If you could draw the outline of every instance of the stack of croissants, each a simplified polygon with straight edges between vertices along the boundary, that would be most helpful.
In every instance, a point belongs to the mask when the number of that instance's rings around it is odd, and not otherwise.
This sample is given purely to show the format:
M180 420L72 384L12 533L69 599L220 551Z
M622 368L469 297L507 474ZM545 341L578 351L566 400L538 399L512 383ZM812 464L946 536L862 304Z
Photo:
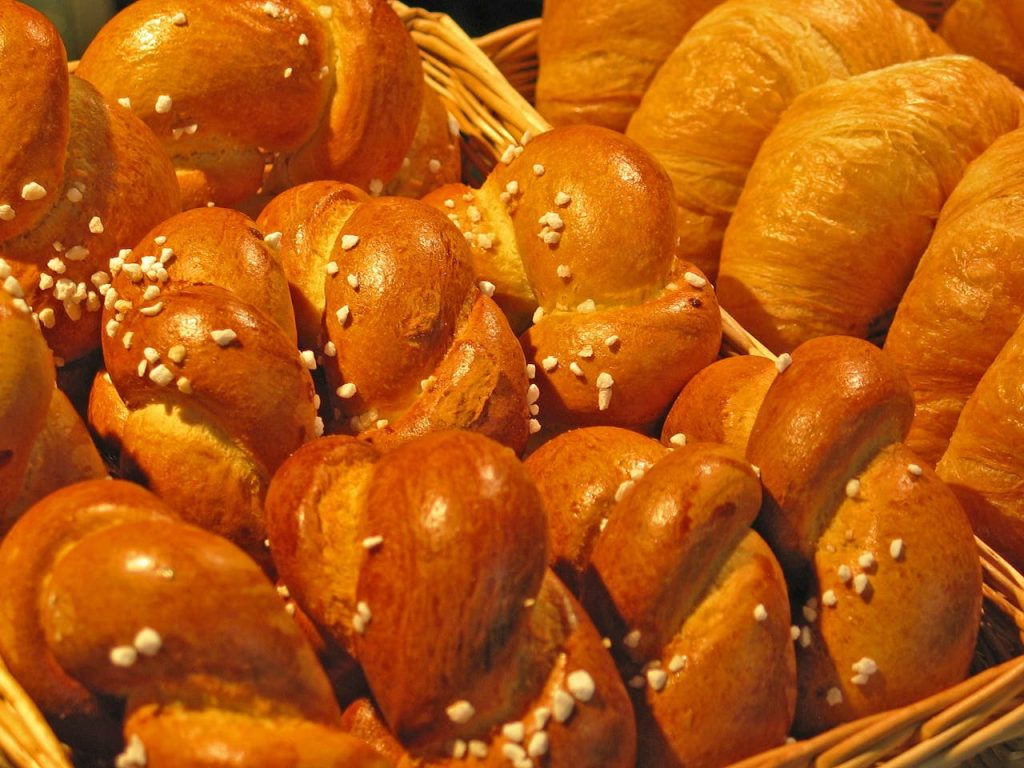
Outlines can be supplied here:
M463 184L459 124L425 81L418 47L387 0L139 0L109 21L70 73L61 37L41 14L13 0L0 0L0 68L8 78L0 124L0 658L77 757L123 768L175 766L512 766L516 768L714 768L943 691L968 676L982 617L982 579L975 534L1020 568L1024 563L1024 127L1024 5L1014 0L957 0L938 31L891 0L547 0L541 34L537 108L557 128L510 144L487 176ZM724 309L772 352L721 358Z

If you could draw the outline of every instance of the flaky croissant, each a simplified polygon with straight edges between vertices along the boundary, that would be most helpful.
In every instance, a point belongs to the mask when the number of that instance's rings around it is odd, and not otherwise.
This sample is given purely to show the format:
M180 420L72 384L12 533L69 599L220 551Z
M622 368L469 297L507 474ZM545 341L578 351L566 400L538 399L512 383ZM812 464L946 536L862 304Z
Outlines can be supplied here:
M0 254L21 286L21 296L37 315L48 344L58 358L70 361L98 349L102 288L109 280L107 262L120 249L135 242L151 226L179 209L180 199L173 171L151 131L116 105L108 104L90 84L68 75L66 53L56 29L38 11L9 0L0 4L0 33L4 39L0 64L17 87L8 96L0 124Z
M568 126L536 136L523 147L512 146L478 191L458 184L440 188L424 199L446 213L469 241L477 276L518 330L528 363L535 367L537 427L554 432L575 425L603 423L642 429L660 418L686 380L716 357L722 335L716 293L699 270L675 258L675 228L670 181L655 160L629 139L606 129L589 126Z
M722 237L760 146L793 100L801 93L828 80L841 78L949 51L918 16L902 10L889 0L731 0L713 9L694 25L656 74L626 132L653 154L665 167L673 181L678 208L681 255L714 279L717 274Z
M943 455L963 407L981 377L1024 317L1024 261L1019 257L1024 250L1024 129L1018 129L998 139L971 164L945 203L928 246L900 302L886 340L885 350L907 374L914 392L916 414L906 443L933 466Z
M979 535L1018 568L1024 566L1024 389L1021 382L1021 373L1024 369L1024 325L1020 324L984 374L964 407L946 450L936 468L938 474L956 493Z
M274 241L268 242L248 218L233 210L203 208L182 213L160 224L117 261L104 318L103 348L106 373L97 377L90 400L90 420L101 435L119 446L123 473L144 483L188 521L228 537L258 558L265 557L262 500L271 475L290 453L318 433L314 388L308 367L315 366L312 350L300 355L286 278L273 252Z
M56 388L53 359L26 302L16 296L21 290L6 261L0 258L0 365L0 538L26 508L50 492L77 481L105 476L106 470L82 421L65 395Z
M136 766L359 766L385 768L389 762L357 739L340 732L340 714L327 679L295 622L286 613L274 588L257 565L227 541L179 521L155 496L132 484L101 479L63 488L29 510L0 545L0 653L20 682L65 738L76 744L109 749L99 729L111 726L114 700L125 703L124 749L116 764Z
M579 586L580 599L602 633L610 638L620 671L632 691L638 731L638 765L662 768L722 766L779 744L790 730L796 699L796 669L790 629L790 608L781 568L762 538L750 528L761 506L761 487L752 467L735 448L705 443L666 448L652 439L618 428L594 427L567 432L542 445L524 464L544 498L551 522L554 567Z
M859 717L916 701L964 679L972 657L981 611L981 573L972 531L965 512L948 486L903 443L912 419L913 402L908 382L891 360L869 342L847 337L826 337L809 341L779 360L770 387L764 388L764 364L749 356L729 373L740 381L731 397L709 399L684 389L678 407L724 414L741 402L753 403L758 412L748 435L732 429L732 439L747 442L747 458L760 469L766 501L756 525L783 565L793 604L794 638L797 644L798 696L794 733L807 735ZM686 439L706 439L698 427L714 418L691 420L696 431Z
M418 52L401 22L385 0L277 0L183 1L141 0L129 6L103 27L84 53L77 72L112 100L118 100L151 127L175 166L186 207L236 204L262 189L273 192L298 183L324 178L343 179L364 187L380 186L398 171L415 133L422 105L423 77Z
M786 351L815 336L842 334L864 338L885 329L928 243L942 205L960 179L967 165L1001 135L1019 126L1022 101L1014 85L986 65L966 56L944 56L902 64L819 86L797 97L760 148L725 234L718 283L720 301L746 329L776 352Z
M539 495L512 451L482 436L466 432L442 432L410 441L384 454L354 437L327 437L295 452L274 477L267 502L271 552L291 595L321 629L347 647L362 666L379 712L356 730L387 729L412 760L453 767L468 757L496 766L543 756L544 765L626 768L636 760L635 732L629 699L612 660L590 620L546 565L546 517Z
M957 0L946 11L939 27L938 32L956 51L977 57L1008 77L1019 86L1024 86L1024 6L1016 0Z

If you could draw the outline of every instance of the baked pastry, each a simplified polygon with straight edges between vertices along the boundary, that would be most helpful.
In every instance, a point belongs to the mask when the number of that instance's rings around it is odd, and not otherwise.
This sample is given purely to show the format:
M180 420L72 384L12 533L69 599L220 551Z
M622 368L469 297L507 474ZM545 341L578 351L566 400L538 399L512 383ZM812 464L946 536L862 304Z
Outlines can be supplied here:
M462 171L460 129L457 121L445 108L436 92L427 86L424 90L423 105L418 125L411 145L402 161L399 171L385 185L383 191L385 195L419 198L436 188L460 180Z
M318 433L315 394L309 367L315 364L312 351L299 353L286 278L267 240L247 217L227 209L203 209L184 212L158 225L113 265L112 289L107 294L103 348L106 371L96 379L90 403L90 420L102 436L120 446L121 472L144 483L188 521L230 538L253 556L266 561L261 501L272 473L289 454Z
M52 357L27 304L20 296L23 292L6 261L0 258L0 366L0 538L26 508L53 490L80 480L105 476L106 470L84 425L65 395L55 387L55 372Z
M888 357L869 342L847 337L825 337L809 341L778 360L775 378L763 398L748 437L736 430L725 433L747 440L747 458L759 468L766 499L756 525L783 565L793 607L798 675L798 695L794 734L805 736L869 714L915 702L964 679L973 655L981 611L981 571L971 527L954 493L903 443L912 419L913 401L908 381ZM689 400L689 408L730 408L738 398ZM750 366L740 390L762 389L759 370ZM685 436L688 441L706 439L699 429Z
M447 213L469 242L476 274L508 316L535 371L537 424L550 433L579 424L606 424L643 428L659 420L686 380L716 357L721 341L721 321L714 291L699 270L673 256L676 242L670 183L661 167L633 141L606 129L589 126L570 126L541 134L522 147L511 147L478 191L458 184L440 188L424 199Z
M889 0L730 0L713 9L697 22L660 68L629 124L627 134L651 152L669 171L678 204L680 254L715 280L723 235L758 150L785 110L799 94L831 79L845 78L901 62L948 52L948 48L918 16L902 10Z
M1024 326L1019 325L981 378L965 406L944 454L938 464L936 471L958 496L977 534L1017 568L1024 566L1024 393L1021 386L1021 372L1024 368Z
M956 51L977 57L1008 77L1018 85L1024 87L1024 7L1014 0L957 0L946 11L939 27L938 32Z
M99 748L100 728L111 725L114 701L125 705L124 748L117 765L178 766L360 766L382 768L391 764L367 745L340 731L340 714L327 679L297 625L284 611L278 594L257 565L224 539L183 523L151 493L123 481L89 481L64 488L31 508L0 544L0 653L35 703L48 715L63 739Z
M693 24L723 0L689 0L668 3L657 0L547 0L543 7L543 20L538 41L537 108L553 125L591 124L623 132L655 73Z
M787 591L781 568L762 538L750 528L761 506L761 487L752 467L734 447L695 442L669 449L650 438L617 428L595 427L567 432L542 445L524 464L540 490L551 520L552 560L578 582L580 599L602 634L610 638L620 671L630 688L637 717L639 766L723 766L782 743L790 728L796 701L796 674Z
M71 361L98 348L102 286L110 281L106 263L122 246L135 242L149 227L180 209L179 193L169 161L162 154L154 136L145 126L115 105L108 104L91 85L68 75L66 53L56 29L41 13L14 1L0 5L0 29L6 42L0 54L0 64L18 86L10 94L0 124L0 169L0 255L21 287L21 296L38 316L47 343L60 361Z
M529 427L527 371L523 353L504 316L475 280L467 244L456 228L437 211L421 202L402 198L370 199L351 186L330 182L317 182L290 189L273 201L259 218L263 226L280 231L282 261L294 295L302 340L317 350L326 375L331 406L327 430L357 434L384 448L425 432L447 429L470 429L497 439L519 452L525 447Z
M966 56L944 56L898 65L819 86L797 97L760 148L724 237L718 286L721 303L754 336L778 354L818 335L843 334L865 338L885 330L931 236L940 208L960 179L967 165L1001 135L1019 127L1022 101L1013 85L986 65Z
M152 128L175 167L186 207L236 204L264 188L269 194L301 182L331 177L378 190L399 168L415 132L422 104L423 76L418 52L402 23L385 0L355 3L338 0L231 0L227 2L141 0L125 8L102 28L82 56L77 72L113 101L117 99Z
M447 766L460 765L469 755L495 765L541 757L553 768L633 766L637 757L631 703L612 661L588 617L547 567L546 517L540 497L512 451L474 432L443 432L408 442L384 454L365 442L345 436L328 437L295 452L274 477L267 501L271 551L281 576L296 601L324 632L340 641L361 663L383 723L411 759Z
M1024 317L1024 267L1019 256L1024 248L1024 130L1017 129L998 139L970 165L942 209L933 236L899 305L884 347L906 374L914 390L915 414L907 444L932 466L942 457L963 407L981 377Z

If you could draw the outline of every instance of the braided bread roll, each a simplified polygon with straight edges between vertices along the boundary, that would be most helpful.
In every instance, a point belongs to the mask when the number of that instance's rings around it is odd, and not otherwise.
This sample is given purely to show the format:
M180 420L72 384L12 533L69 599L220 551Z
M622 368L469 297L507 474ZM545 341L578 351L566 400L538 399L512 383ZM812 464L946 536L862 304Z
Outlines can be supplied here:
M383 455L367 443L343 436L326 438L296 452L274 476L267 502L271 549L277 566L292 595L322 630L342 643L360 661L384 723L412 760L454 766L468 753L495 767L544 753L548 766L633 766L635 759L635 735L629 699L597 631L569 593L545 566L547 544L546 519L540 498L512 451L482 436L466 432L435 433L404 444Z
M691 444L671 450L644 436L616 428L596 427L567 432L542 445L524 464L544 498L551 522L553 562L579 584L582 602L603 634L611 638L621 674L629 683L637 716L639 766L716 766L728 764L779 744L790 730L796 699L796 669L790 632L789 603L781 569L765 542L750 527L761 505L761 487L751 467L735 449L709 443Z
M33 507L0 544L0 617L0 651L16 677L66 738L75 738L75 728L90 729L109 711L108 697L125 702L125 751L118 762L152 766L386 766L390 763L358 740L339 732L340 716L328 682L313 653L258 566L227 541L181 522L156 498L139 487L119 481L93 481L64 488Z
M478 191L457 185L440 188L424 199L444 211L469 240L476 273L518 330L526 328L520 340L537 377L537 428L559 429L580 424L611 424L641 429L658 420L687 380L716 357L722 335L716 294L699 271L674 257L676 242L670 183L658 163L633 142L605 128L570 126L539 135L522 148L512 146Z
M3 351L0 361L0 537L9 528L21 513L37 500L54 490L77 481L104 476L106 470L82 421L65 395L55 387L55 373L51 354L27 303L14 295L22 292L8 264L0 258L0 347Z
M1014 0L957 0L946 11L938 30L939 34L958 52L977 57L1008 77L1019 86L1024 86L1024 7Z
M940 210L970 161L982 153L995 139L1019 126L1022 100L1011 83L979 61L961 56L944 56L895 66L816 87L796 99L760 149L725 235L718 286L721 302L745 328L776 352L789 350L815 335L844 334L864 338L885 329L926 247Z
M537 109L554 125L589 124L624 131L656 72L693 24L723 0L687 0L671 3L653 0L546 0L543 9L543 20L538 41Z
M1024 564L1024 446L1024 395L1020 373L1024 364L1024 326L1019 326L981 378L962 412L947 449L938 464L937 473L954 491L963 505L977 534L1019 568Z
M17 2L0 4L0 27L6 41L0 63L19 88L12 93L0 124L0 252L21 287L20 295L38 316L48 344L58 358L71 361L99 348L100 287L109 281L106 262L125 244L135 242L149 227L179 209L179 194L170 164L162 154L151 131L119 107L108 104L88 83L68 76L66 52L55 28L38 12Z
M262 500L271 475L290 453L317 434L315 394L308 368L312 354L300 356L286 279L272 247L246 216L226 209L198 209L174 216L150 232L136 248L120 257L108 297L103 347L109 385L101 376L90 400L90 419L101 433L120 444L122 472L138 478L190 522L230 538L257 558L265 558Z
M730 0L709 11L690 30L655 75L626 131L664 165L672 180L676 195L681 254L715 279L723 236L760 146L797 95L831 79L842 79L897 63L945 53L949 50L918 16L900 9L890 0Z
M934 234L899 305L884 347L906 374L913 388L916 409L907 444L933 466L943 455L962 409L982 376L1024 317L1024 265L1018 255L1024 247L1024 128L999 137L968 169L942 209Z
M784 568L793 606L797 646L798 696L794 732L805 736L860 717L920 700L965 678L972 658L981 610L981 572L970 524L954 493L904 443L914 410L909 383L892 361L869 342L846 337L825 337L806 342L789 357L782 357L761 402L749 437L733 431L733 437L747 440L747 458L759 468L766 497L757 525ZM763 390L763 366L748 366L737 392ZM717 400L701 400L684 390L689 409L714 410ZM698 428L687 439L706 439Z
M273 0L232 0L228 2L141 0L123 10L103 27L84 53L77 73L112 100L119 100L151 127L175 166L186 207L236 204L265 187L269 193L306 181L324 178L344 179L365 188L373 182L382 186L399 168L415 132L422 104L423 78L418 52L400 20L385 0ZM265 161L273 167L265 178Z

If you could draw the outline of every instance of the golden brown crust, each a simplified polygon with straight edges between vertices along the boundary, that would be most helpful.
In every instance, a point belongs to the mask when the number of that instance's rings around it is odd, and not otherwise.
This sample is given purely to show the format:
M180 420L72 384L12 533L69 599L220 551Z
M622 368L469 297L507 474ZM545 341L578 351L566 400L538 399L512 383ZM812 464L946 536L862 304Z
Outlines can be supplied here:
M745 328L778 354L818 335L843 334L865 338L885 328L930 238L940 207L961 178L967 164L1002 134L1019 127L1021 103L1013 84L977 60L961 56L945 56L903 64L816 87L795 99L761 147L726 232L718 284L721 302Z
M493 287L495 301L509 314L513 328L528 328L520 339L538 375L537 427L554 431L582 424L605 424L641 428L659 419L687 380L718 354L721 326L715 293L699 270L675 258L676 242L670 182L654 158L622 135L594 126L570 126L539 135L522 148L512 147L478 191L452 186L437 190L425 199L445 212L468 239L477 277Z
M430 429L463 428L487 434L521 452L528 430L527 381L522 351L500 312L480 290L473 277L465 241L442 215L424 203L400 198L385 198L360 205L346 220L334 245L326 288L325 330L335 353L324 360L335 406L346 422L342 428L388 446Z
M662 427L660 440L668 446L693 440L728 444L745 453L750 432L765 394L776 376L776 368L769 359L754 355L744 355L724 359L707 366L691 379L674 403Z
M418 54L402 24L384 0L361 0L357 3L247 0L236 3L148 0L131 5L106 24L83 55L78 74L92 82L111 100L128 98L131 110L151 127L176 167L187 207L198 207L212 200L224 206L246 199L264 185L270 192L315 178L343 178L364 186L374 178L387 179L397 170L417 124L423 84ZM264 164L269 157L273 169L264 180Z
M420 198L438 187L459 182L462 169L459 126L454 117L446 110L437 93L428 86L424 91L423 106L415 136L398 172L385 186L384 193L388 195Z
M565 433L542 446L525 464L550 508L554 556L564 538L574 547L569 574L580 573L582 601L602 633L610 638L623 678L629 680L637 713L640 766L723 765L779 743L790 727L796 698L796 672L789 627L789 605L781 569L763 541L750 528L761 502L760 486L749 463L734 448L696 443L670 451L652 439L614 428L588 428Z
M845 78L900 62L943 53L949 50L919 17L886 0L743 0L714 7L694 25L658 71L628 127L627 134L654 154L670 173L676 193L681 254L715 280L723 235L758 148L797 95L832 78Z
M1024 206L1024 130L1018 129L999 138L971 164L943 207L932 238L901 301L886 340L885 349L905 372L914 390L915 417L906 443L932 466L943 456L962 409L978 382L1024 316L1024 267L1017 255L1024 246L1024 225L1019 214Z
M318 601L337 610L342 641L352 643L388 728L414 757L448 765L456 740L484 742L495 765L502 757L504 723L523 720L527 732L546 729L551 765L627 766L635 760L632 716L625 691L594 627L561 584L546 571L546 519L536 491L512 452L473 432L445 432L410 441L382 456L353 440L338 440L330 454L312 445L293 456L271 492L271 547L283 570L303 568L302 583L312 585L327 567L335 580ZM574 699L571 719L552 716L573 687L567 676L583 668L595 685L594 695ZM420 627L418 642L409 645L397 627ZM547 706L549 724L536 725L535 711ZM310 605L310 612L321 625L330 623ZM354 600L354 611L346 617L343 608ZM306 485L301 502L293 498ZM411 578L418 589L406 588Z
M749 439L748 458L760 468L766 499L758 525L783 564L794 600L805 601L798 645L799 694L795 732L808 735L858 717L909 703L954 684L968 673L981 610L981 574L969 522L952 492L903 443L914 410L908 383L889 358L868 342L840 336L808 341L793 353L792 362L776 379L766 395Z
M538 48L537 108L554 125L589 124L623 132L655 73L693 24L722 0L693 0L683 3L666 3L659 0L549 0L544 5Z
M965 508L977 534L1018 567L1024 564L1024 469L1024 397L1020 385L1020 372L1024 363L1024 331L1019 327L982 377L965 407L945 453L937 466L938 474L950 485Z
M977 57L1008 77L1018 85L1024 87L1024 8L1013 0L958 0L947 9L938 30L939 34L958 52Z

